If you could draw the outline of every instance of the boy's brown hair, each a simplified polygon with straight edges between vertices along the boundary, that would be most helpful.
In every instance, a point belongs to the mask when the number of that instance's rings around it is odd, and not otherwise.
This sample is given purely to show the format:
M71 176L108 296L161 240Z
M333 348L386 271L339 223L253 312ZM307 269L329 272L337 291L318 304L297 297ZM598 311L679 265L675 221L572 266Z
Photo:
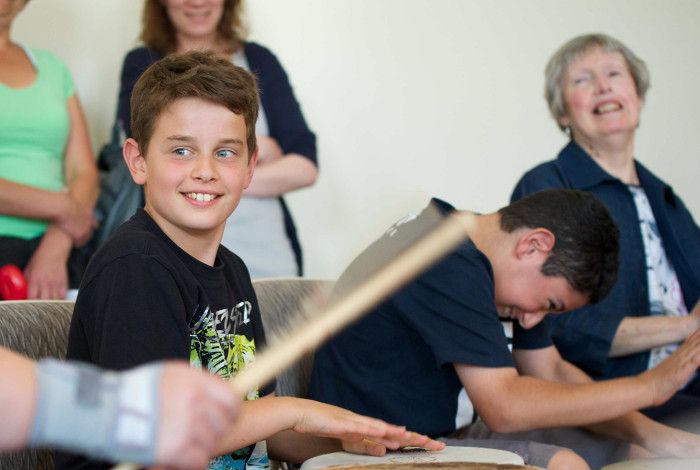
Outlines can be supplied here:
M255 124L257 119L259 106L256 81L252 74L211 52L194 51L169 55L153 64L145 71L135 84L131 97L131 118L133 138L138 142L142 154L145 155L157 121L164 110L175 101L184 98L200 98L225 107L237 115L242 115L246 125L249 162L256 146Z
M499 210L501 230L511 233L520 228L545 228L554 234L556 241L551 253L543 265L541 271L545 276L563 276L575 290L586 295L590 303L597 303L606 297L616 282L619 262L619 231L608 210L595 196L588 192L564 189L550 189L534 193Z

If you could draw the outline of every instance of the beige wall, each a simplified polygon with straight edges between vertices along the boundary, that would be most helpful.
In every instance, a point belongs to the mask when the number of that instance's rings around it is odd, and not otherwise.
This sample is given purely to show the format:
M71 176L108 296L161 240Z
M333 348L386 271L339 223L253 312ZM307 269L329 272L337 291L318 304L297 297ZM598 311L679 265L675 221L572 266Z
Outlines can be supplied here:
M404 213L420 209L431 195L438 195L463 208L491 211L507 203L513 184L526 169L553 156L566 141L549 117L542 97L543 68L549 56L562 42L580 33L602 31L618 37L646 60L653 78L637 139L636 156L672 185L700 220L700 142L694 137L700 124L700 60L700 1L689 0L247 0L252 38L271 48L285 65L307 118L319 139L321 175L317 185L288 197L301 232L309 276L335 277L356 253ZM105 142L113 118L121 61L125 52L136 44L141 2L137 0L32 0L16 24L15 39L59 53L70 65L87 112L94 143Z

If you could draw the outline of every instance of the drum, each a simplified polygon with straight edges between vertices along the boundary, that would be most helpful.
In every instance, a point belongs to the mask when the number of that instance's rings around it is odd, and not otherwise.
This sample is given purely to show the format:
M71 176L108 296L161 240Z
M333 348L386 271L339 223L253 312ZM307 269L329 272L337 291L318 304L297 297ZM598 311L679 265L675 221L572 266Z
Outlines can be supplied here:
M695 470L700 469L700 459L686 459L664 458L660 458L658 459L643 459L626 461L608 465L602 468L601 470Z
M477 470L496 469L500 470L534 468L524 466L522 458L514 453L502 450L489 448L448 446L441 451L434 452L418 448L410 448L387 452L384 456L378 457L340 452L321 455L308 460L301 466L301 470L318 470L322 469L345 470L355 469L370 470L378 470L398 468L407 470L416 469L466 469Z

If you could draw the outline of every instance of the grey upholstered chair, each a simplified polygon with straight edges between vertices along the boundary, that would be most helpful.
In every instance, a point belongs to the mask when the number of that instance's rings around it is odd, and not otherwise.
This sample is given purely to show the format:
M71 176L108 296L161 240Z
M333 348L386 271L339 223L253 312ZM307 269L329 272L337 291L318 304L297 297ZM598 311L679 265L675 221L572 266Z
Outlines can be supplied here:
M39 359L45 357L64 358L67 347L68 330L74 305L72 301L1 301L0 306L0 345L19 352L33 359ZM53 469L52 452L32 449L13 453L0 454L0 470L15 470L30 469L46 470ZM1 380L12 379L6 377Z
M333 285L332 281L301 278L272 278L255 280L254 284L265 329L269 340L290 330L290 320L307 299L315 294L328 292ZM313 364L313 354L307 354L277 377L276 396L287 396L306 397L308 385Z
M45 357L65 358L67 346L68 331L74 305L73 301L0 301L0 345L19 352L34 359ZM287 331L289 318L299 307L306 297L320 288L330 288L333 282L298 278L273 278L253 281L259 302L264 325L271 336L279 332ZM0 454L0 470L46 470L53 469L52 455L50 451L28 450L20 452ZM278 377L276 393L282 395L305 396L312 365L312 357L308 355Z

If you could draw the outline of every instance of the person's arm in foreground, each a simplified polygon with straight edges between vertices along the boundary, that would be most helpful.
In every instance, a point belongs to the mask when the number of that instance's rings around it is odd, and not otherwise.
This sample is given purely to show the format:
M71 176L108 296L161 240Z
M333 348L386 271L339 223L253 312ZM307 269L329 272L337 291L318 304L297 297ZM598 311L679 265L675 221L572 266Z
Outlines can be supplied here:
M53 447L117 461L124 460L148 465L157 464L176 469L202 469L213 455L216 438L232 424L238 412L239 402L228 385L219 379L190 367L184 362L170 362L145 366L121 373L99 373L96 368L82 364L49 360L37 362L0 347L0 370L4 376L13 377L12 381L0 381L0 416L4 425L0 428L0 450L13 450L28 446ZM75 395L63 396L62 392L78 386L78 381L95 394L98 404L87 406L69 399ZM134 397L146 397L140 401Z
M700 457L700 436L673 428L654 421L640 413L636 411L631 411L619 417L587 426L591 431L639 445L657 456L692 457ZM535 350L515 350L514 354L518 368L523 374L530 375L547 380L569 383L589 383L593 380L582 370L562 358L554 346Z
M290 397L268 396L258 400L244 402L238 419L219 444L219 455L267 439L269 453L272 458L295 463L300 463L309 458L320 454L342 450L373 455L383 455L387 449L395 449L407 446L420 446L432 450L442 450L444 444L407 430L403 427L388 424L380 420L359 415L344 409L315 401Z
M67 261L73 246L80 246L89 240L95 223L89 225L80 233L74 233L62 225L51 222L48 227L39 245L26 266L25 273L28 284L28 298L52 299L65 297L68 283ZM91 214L99 191L97 170L90 144L84 116L77 96L74 95L67 100L67 107L70 118L70 129L64 155L64 177L68 195L83 211L87 211Z
M546 427L573 426L585 426L619 417L631 411L663 403L685 384L700 365L700 333L695 333L677 351L655 368L637 376L597 382L575 383L561 383L530 376L519 375L515 367L489 368L455 364L455 368L477 411L487 425L494 431L507 433Z

